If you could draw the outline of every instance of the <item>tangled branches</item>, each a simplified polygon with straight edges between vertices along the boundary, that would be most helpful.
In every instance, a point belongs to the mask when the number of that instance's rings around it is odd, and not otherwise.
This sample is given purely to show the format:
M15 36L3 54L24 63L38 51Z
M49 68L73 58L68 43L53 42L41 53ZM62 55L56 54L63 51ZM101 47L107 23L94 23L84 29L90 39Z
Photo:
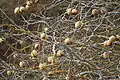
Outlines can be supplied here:
M4 15L11 22L8 24L0 24L0 46L1 44L0 50L2 54L0 68L1 68L0 72L0 76L4 79L21 80L49 80L53 79L58 80L96 80L100 80L119 79L120 77L120 31L120 26L119 22L120 16L119 9L120 11L120 5L118 0L96 0L98 1L92 0L54 0L47 4L41 6L40 1L40 0L34 4L38 4L33 7L36 8L34 12L30 11L18 13L21 9L17 12L15 8L15 15L20 17L21 21L22 20L20 25L16 24L1 8L1 11ZM41 7L43 8L39 9L40 5ZM24 2L27 3L24 6L29 3ZM28 1L34 1L30 0Z

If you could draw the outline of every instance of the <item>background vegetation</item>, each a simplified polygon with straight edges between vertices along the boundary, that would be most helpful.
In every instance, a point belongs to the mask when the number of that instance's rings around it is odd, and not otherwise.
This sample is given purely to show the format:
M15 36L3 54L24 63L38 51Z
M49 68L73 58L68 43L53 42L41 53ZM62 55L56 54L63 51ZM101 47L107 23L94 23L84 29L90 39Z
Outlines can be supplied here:
M37 0L1 0L0 3L0 80L115 80L120 79L120 0ZM28 1L33 1L30 5L30 9L26 9L20 12L15 12L16 7L26 7ZM74 8L77 12L71 12Z

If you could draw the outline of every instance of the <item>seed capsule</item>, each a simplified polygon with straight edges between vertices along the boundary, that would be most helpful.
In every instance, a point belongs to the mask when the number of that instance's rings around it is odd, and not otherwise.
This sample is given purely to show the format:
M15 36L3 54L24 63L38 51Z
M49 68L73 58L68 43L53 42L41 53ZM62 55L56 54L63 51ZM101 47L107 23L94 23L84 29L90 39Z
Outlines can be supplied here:
M23 61L19 63L20 68L21 67L24 67L25 66L25 62Z
M45 33L42 33L41 35L41 39L46 39L47 38Z
M8 70L7 73L8 77L9 76L13 73L12 72Z
M39 1L40 0L35 0L35 3L38 3Z
M109 58L109 52L104 52L103 54L103 58Z
M116 35L116 37L119 41L120 39L120 35Z
M72 39L70 38L66 38L64 41L64 43L68 45L72 44Z
M0 37L0 43L4 42L3 41L2 37L1 39Z
M72 14L72 8L68 8L70 9L67 9L67 14L70 15Z
M72 12L70 12L74 15L78 14L78 10L76 9L72 9Z
M55 59L53 58L55 57L52 56L48 57L48 62L50 62L50 63Z
M66 80L72 80L72 77L69 75L67 75L66 78Z
M19 42L21 45L25 42L21 40Z
M44 28L44 30L46 33L49 29L50 28Z
M33 4L33 1L29 0L31 1L27 1L26 4L26 5L30 5L29 6Z
M93 9L92 11L92 15L94 15L94 16L99 14L101 12L97 9Z
M39 66L40 71L41 70L45 70L47 66L47 64L45 63L40 63Z
M115 41L116 41L116 37L115 36L111 36L110 35L109 40L111 43Z
M24 7L28 10L32 9L31 8L31 6L27 5Z
M54 71L50 71L49 70L48 75L52 76L51 75L55 74L55 72Z
M35 49L38 48L39 44L37 42L34 46Z
M110 40L105 40L107 41L104 41L103 45L104 43L104 46L110 46L112 44Z
M23 6L20 7L20 12L25 12L26 10L27 9Z
M75 24L75 28L81 28L79 27L83 26L83 22L81 21L77 21Z
M31 53L32 58L33 57L36 57L38 54L36 50L33 50Z
M15 14L19 14L20 12L20 8L18 7L16 7L14 11Z
M17 58L19 55L17 53L13 55L13 58Z
M58 50L56 55L59 57L63 56L64 54L65 53L61 50Z

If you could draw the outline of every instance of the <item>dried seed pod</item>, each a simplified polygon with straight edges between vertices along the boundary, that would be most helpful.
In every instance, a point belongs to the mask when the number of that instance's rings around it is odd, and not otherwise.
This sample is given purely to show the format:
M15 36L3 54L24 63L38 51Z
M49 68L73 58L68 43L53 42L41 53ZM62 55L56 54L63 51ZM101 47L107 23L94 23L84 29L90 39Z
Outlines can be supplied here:
M78 14L79 11L76 9L72 9L71 13L74 15Z
M75 24L75 28L81 28L79 27L83 26L83 22L81 21L77 21Z
M49 70L48 75L52 75L56 73L54 71L50 71Z
M67 75L66 78L66 80L72 80L72 77L69 75Z
M52 56L48 57L48 62L50 62L50 63L55 59L53 58L55 57Z
M36 50L32 50L31 55L32 57L36 57L38 54Z
M0 37L0 43L4 42L3 41L2 37L1 39Z
M22 60L19 64L20 67L24 67L25 66L25 62L23 61Z
M72 8L68 8L70 9L67 9L67 14L70 15L72 14Z
M47 66L47 64L45 63L40 63L39 66L40 71L41 70L45 70Z
M20 42L21 46L24 42L25 41L19 40L19 44Z
M49 29L50 28L44 28L44 30L46 33Z
M103 44L105 45L103 46L110 46L112 44L111 41L107 40L106 41L105 40Z
M41 39L46 39L47 37L46 33L41 33Z
M93 9L92 11L92 15L94 15L94 16L99 14L101 12L97 9Z
M107 41L108 40L104 41L103 45L105 46L109 46L107 45Z
M13 58L17 58L19 55L17 53L13 55Z
M23 6L20 7L20 12L25 12L26 10L27 9Z
M120 35L116 35L116 37L119 41L120 39Z
M107 43L108 47L109 46L112 44L110 40L108 40Z
M12 71L8 70L7 73L8 76L12 75Z
M31 12L29 13L34 12L38 11L37 10L37 7L36 9L37 5L26 5L25 7L27 12Z
M73 43L72 39L70 38L66 38L64 41L65 44L69 45Z
M33 3L33 1L29 0L31 1L28 1L27 0L26 5L31 6Z
M56 54L56 56L60 57L64 55L64 51L62 50L58 50Z
M103 58L109 58L110 55L109 52L104 52L103 54Z
M32 7L28 5L27 5L25 6L26 10L28 10Z
M110 35L109 40L111 43L115 41L116 41L116 37L115 36L111 36Z
M35 43L34 47L35 49L38 48L39 44L37 43Z
M40 0L35 0L35 3L38 3L39 1Z
M19 14L20 12L20 8L18 7L17 6L14 10L15 15L16 14Z
M34 7L29 5L26 5L25 7L27 12L28 11L29 12L33 10Z

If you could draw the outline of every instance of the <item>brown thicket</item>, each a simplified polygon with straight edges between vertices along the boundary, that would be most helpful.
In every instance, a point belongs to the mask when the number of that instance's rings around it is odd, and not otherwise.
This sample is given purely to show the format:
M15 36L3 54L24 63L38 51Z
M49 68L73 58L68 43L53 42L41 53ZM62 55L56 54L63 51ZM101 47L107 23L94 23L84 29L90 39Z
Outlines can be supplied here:
M115 80L120 79L120 0L1 0L0 5L0 80ZM20 12L14 11L16 7L21 8ZM28 4L27 1L32 1Z

